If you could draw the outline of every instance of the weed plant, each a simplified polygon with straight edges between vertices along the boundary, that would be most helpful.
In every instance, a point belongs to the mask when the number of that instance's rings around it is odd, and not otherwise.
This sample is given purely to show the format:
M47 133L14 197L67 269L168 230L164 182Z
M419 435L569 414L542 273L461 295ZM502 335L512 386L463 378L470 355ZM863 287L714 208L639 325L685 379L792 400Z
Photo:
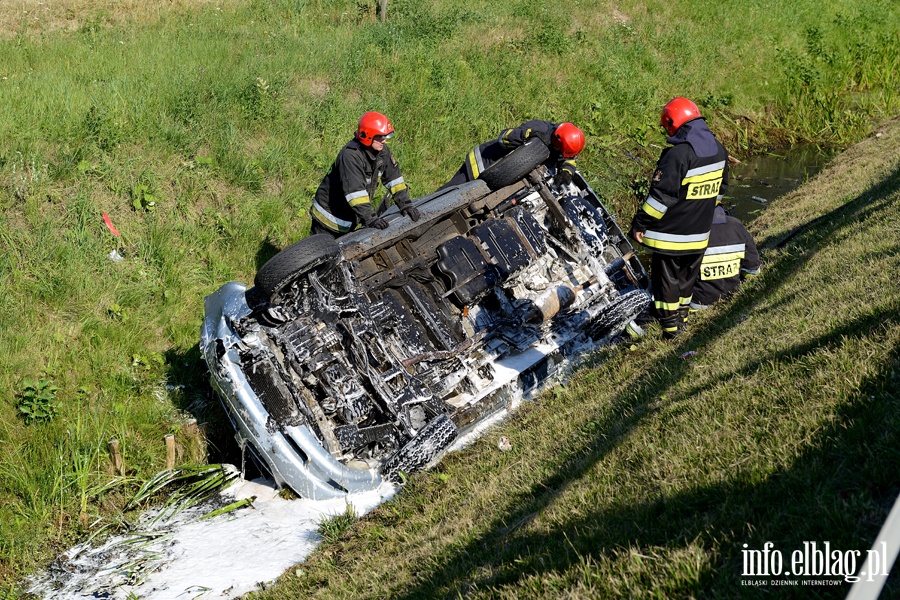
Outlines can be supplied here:
M352 505L347 504L344 513L335 515L320 521L317 531L327 545L336 542L358 521L358 517Z
M626 2L613 5L564 0L553 5L521 1L466 4L438 1L391 0L385 22L375 17L375 4L336 0L247 0L233 3L170 1L108 3L68 0L46 3L25 0L3 9L0 37L0 483L0 586L8 586L89 531L95 518L121 507L126 495L105 489L104 449L109 438L120 439L128 477L147 481L164 466L163 437L190 417L209 422L211 441L230 438L209 388L197 345L204 296L229 280L249 281L268 257L307 234L310 196L362 112L375 109L389 114L399 132L392 144L414 195L423 195L447 180L471 147L528 118L574 121L588 133L588 145L579 163L595 188L624 219L630 217L663 140L656 125L661 104L676 94L694 98L733 153L739 156L791 140L843 145L861 138L873 123L897 112L900 6L888 0L799 1L775 6L768 2ZM23 420L19 403L41 379L56 387L40 419ZM104 226L104 213L120 235ZM212 447L213 460L227 449Z

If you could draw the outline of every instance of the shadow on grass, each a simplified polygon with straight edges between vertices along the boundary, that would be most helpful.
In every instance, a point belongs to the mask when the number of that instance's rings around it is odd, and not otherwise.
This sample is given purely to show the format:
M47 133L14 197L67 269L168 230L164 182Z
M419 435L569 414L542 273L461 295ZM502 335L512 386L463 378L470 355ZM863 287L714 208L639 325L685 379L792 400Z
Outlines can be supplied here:
M206 434L208 463L228 463L240 466L242 461L240 448L234 438L234 430L229 421L210 384L208 368L199 350L199 344L186 348L173 348L166 351L164 356L168 367L167 384L181 392L172 395L176 408L189 414L200 424L206 424Z
M169 385L182 392L173 396L175 407L189 414L199 423L206 425L208 459L210 463L230 463L242 469L249 467L245 474L250 478L262 473L257 467L244 460L244 456L239 445L235 439L235 431L209 382L209 370L197 344L188 348L175 348L165 351L165 360L168 367L167 377ZM268 238L260 245L255 258L257 270L280 251Z
M897 439L900 434L900 398L886 386L891 370L900 366L900 350L896 347L884 369L864 383L858 395L841 410L832 425L818 434L821 444L802 453L790 469L774 473L759 485L742 480L739 473L727 484L706 486L648 502L593 513L567 522L564 529L521 535L502 524L458 551L416 588L400 598L443 597L512 585L523 579L559 575L590 557L595 564L603 558L615 560L615 552L632 547L676 550L695 543L705 548L718 545L717 562L704 568L698 579L676 579L660 584L667 597L764 597L773 594L771 589L742 587L742 544L757 550L770 541L788 559L794 550L803 549L803 541L830 542L832 549L861 550L863 558L899 490L895 475L900 464L900 452L895 448L890 456L872 455L871 440ZM559 472L521 499L521 511L533 515L548 507L558 489L581 472ZM848 582L836 587L778 587L778 597L843 597L849 589ZM900 592L897 576L889 579L884 599ZM471 579L471 574L486 570L492 574L484 579Z
M269 260L281 251L281 248L276 247L268 238L262 242L256 254L255 261L257 272Z
M815 227L819 226L827 228L853 215L856 220L864 220L871 211L879 209L879 205L883 204L892 193L900 189L900 170L893 173L851 201L844 204L799 226L780 239L766 238L760 242L760 249L783 248L796 238L807 233ZM868 207L867 212L859 212L864 208Z
M735 597L772 595L774 589L741 587L741 543L758 550L768 540L788 556L806 541L828 542L841 551L861 549L865 553L898 492L900 461L896 440L900 438L900 401L889 383L900 365L897 346L877 374L862 383L859 393L844 405L832 425L816 433L817 446L806 449L788 469L771 475L759 483L740 480L737 471L733 482L699 488L645 503L593 513L545 533L518 534L516 530L546 509L569 483L579 479L657 409L657 399L689 372L689 362L680 359L678 348L646 370L627 397L615 400L606 421L597 425L602 434L571 450L571 458L553 466L548 476L508 500L515 509L497 518L484 534L434 561L433 567L420 571L415 587L406 589L401 598L442 597L469 593L563 572L583 564L584 557L609 558L612 551L634 545L679 549L697 540L703 547L718 546L714 564L704 568L699 578L661 584L669 596ZM900 169L863 194L791 238L804 252L783 252L766 269L757 286L739 295L716 322L709 321L688 342L700 353L778 291L845 227L893 209L897 199L889 197L900 188ZM837 343L844 337L873 335L882 324L897 325L896 302L887 307L860 317L820 337L759 360L741 371L751 372L768 360L789 361ZM833 597L846 595L849 584L830 588L778 588L778 595ZM895 575L883 597L900 593ZM491 574L480 580L471 578L478 572ZM874 455L874 448L887 451L886 455Z

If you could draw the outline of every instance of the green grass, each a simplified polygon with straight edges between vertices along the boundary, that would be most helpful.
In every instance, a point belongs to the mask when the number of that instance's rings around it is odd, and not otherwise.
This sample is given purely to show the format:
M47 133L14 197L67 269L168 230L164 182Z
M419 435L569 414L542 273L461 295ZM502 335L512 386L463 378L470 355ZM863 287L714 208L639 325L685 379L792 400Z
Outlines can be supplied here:
M344 513L335 515L324 520L318 525L317 533L321 536L324 543L333 543L340 539L352 526L358 519L355 511L349 503L345 509Z
M673 94L693 97L737 157L794 139L841 145L858 140L877 122L897 113L900 7L889 1L839 0L826 5L808 0L777 8L763 2L593 3L569 0L551 5L521 1L468 4L393 0L386 23L375 19L374 5L343 0L250 0L232 3L145 2L135 11L101 3L60 0L25 15L17 6L0 18L8 35L0 40L0 359L0 584L8 586L90 531L89 523L122 507L122 493L88 494L107 482L105 442L120 439L129 478L148 480L164 466L163 438L190 417L209 422L211 441L230 437L209 389L197 346L203 297L228 280L251 281L257 268L279 249L307 234L310 196L362 111L377 109L389 114L399 132L392 145L415 195L429 192L451 176L470 147L530 117L574 121L589 134L580 164L595 188L625 220L637 205L631 187L646 181L663 140L656 127L659 109ZM56 387L57 416L26 424L18 409L32 382L43 380ZM559 393L564 398L594 385L575 382ZM123 236L116 238L101 223L106 212ZM663 351L641 345L629 358ZM579 447L564 443L554 451L565 457ZM57 26L70 9L75 29ZM115 248L125 257L121 263L107 258ZM40 10L57 10L45 23ZM706 556L698 544L688 554ZM678 378L657 383L677 387Z
M827 172L767 210L768 225L755 230L765 258L761 276L744 286L734 299L692 318L689 337L672 345L653 337L600 352L565 385L541 395L469 449L446 457L434 471L414 476L400 494L318 551L304 565L301 573L288 572L274 588L250 596L259 598L845 597L849 586L770 589L741 587L742 548L760 549L772 541L787 557L807 540L865 554L900 490L900 289L894 280L900 267L900 120L894 119L883 133L837 159ZM791 222L798 206L812 215L791 228L799 233L780 248L786 236L779 226ZM870 161L874 172L847 170L855 161ZM499 435L511 439L512 451L495 449ZM883 598L900 591L895 574ZM796 227L819 216L814 228Z

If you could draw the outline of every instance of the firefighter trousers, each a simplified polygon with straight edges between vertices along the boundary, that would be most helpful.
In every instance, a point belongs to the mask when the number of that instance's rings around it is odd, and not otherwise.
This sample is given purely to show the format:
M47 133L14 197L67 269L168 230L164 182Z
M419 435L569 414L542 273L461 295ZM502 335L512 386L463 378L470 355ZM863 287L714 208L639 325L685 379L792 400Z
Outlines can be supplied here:
M676 336L684 329L692 296L692 290L700 274L700 269L703 253L691 254L671 255L654 252L651 259L651 271L650 275L654 301L652 314L658 319L663 330L663 336L668 338Z

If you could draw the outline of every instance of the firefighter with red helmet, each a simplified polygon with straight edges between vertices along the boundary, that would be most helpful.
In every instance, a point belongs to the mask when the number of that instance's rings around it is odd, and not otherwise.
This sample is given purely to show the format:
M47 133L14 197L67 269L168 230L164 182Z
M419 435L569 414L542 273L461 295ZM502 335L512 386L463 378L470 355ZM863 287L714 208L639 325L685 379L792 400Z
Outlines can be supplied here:
M385 230L389 223L381 216L388 207L389 200L378 205L374 199L375 191L380 181L403 213L413 221L418 221L420 213L412 204L407 187L398 164L384 141L394 134L393 126L386 116L377 112L366 112L360 119L353 139L342 148L318 188L310 211L312 220L311 233L327 233L337 237L355 229L361 225Z
M661 323L664 338L673 338L684 330L694 286L699 276L701 262L709 239L715 207L726 191L728 183L728 153L709 129L696 104L686 98L678 97L666 104L662 111L660 123L668 135L667 141L671 146L663 150L653 173L648 197L633 218L630 235L652 251L650 275L654 299L653 314Z
M517 127L503 130L498 137L475 147L468 155L464 163L450 181L441 187L449 187L477 179L482 172L517 147L532 139L538 139L551 150L550 157L545 164L555 170L554 182L561 185L570 183L576 170L576 158L585 146L585 136L577 126L569 122L557 123L541 120L530 120Z

